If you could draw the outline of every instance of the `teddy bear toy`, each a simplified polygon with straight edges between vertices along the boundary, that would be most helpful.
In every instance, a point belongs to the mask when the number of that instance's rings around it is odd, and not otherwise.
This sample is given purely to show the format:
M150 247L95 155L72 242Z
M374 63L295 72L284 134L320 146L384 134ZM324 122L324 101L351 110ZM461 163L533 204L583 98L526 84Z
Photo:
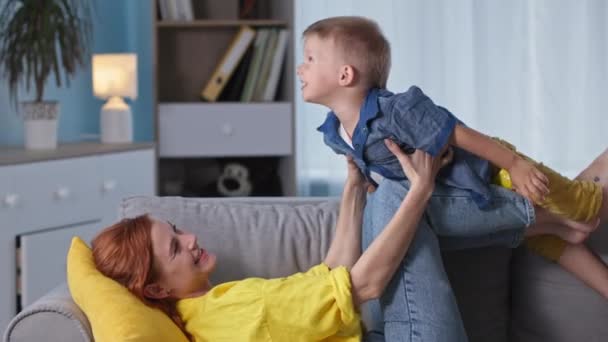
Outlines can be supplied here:
M249 171L244 165L237 163L228 163L224 168L222 173L217 180L217 190L222 196L233 197L237 196L241 197L250 195L252 191L252 184L249 178Z

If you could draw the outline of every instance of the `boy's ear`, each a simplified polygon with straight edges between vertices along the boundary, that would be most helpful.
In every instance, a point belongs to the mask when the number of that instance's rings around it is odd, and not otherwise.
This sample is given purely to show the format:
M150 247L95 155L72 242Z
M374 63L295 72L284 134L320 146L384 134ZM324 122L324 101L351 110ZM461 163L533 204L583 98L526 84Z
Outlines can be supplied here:
M356 75L355 74L355 70L352 65L343 65L340 70L339 80L339 84L342 86L350 86L354 84Z
M163 287L157 283L153 283L146 285L144 288L144 296L149 298L156 299L163 299L169 297L170 293L170 290L168 290Z

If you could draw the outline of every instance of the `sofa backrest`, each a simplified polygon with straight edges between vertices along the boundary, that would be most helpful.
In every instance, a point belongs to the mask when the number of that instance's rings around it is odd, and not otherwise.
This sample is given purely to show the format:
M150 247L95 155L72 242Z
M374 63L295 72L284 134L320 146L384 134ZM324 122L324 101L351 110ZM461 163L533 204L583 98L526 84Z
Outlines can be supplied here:
M218 283L250 277L260 277L269 278L285 276L304 270L322 261L332 239L339 205L338 199L319 199L311 198L294 201L287 198L255 198L221 199L158 197L132 197L124 201L120 213L120 217L132 217L148 213L156 218L172 222L179 228L196 234L200 246L217 255L218 261L212 281Z

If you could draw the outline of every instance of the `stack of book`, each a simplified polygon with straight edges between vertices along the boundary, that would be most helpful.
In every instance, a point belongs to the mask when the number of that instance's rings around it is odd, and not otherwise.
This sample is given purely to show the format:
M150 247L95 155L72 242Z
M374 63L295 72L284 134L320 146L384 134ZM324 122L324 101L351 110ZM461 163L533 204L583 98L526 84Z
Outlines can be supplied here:
M277 93L277 89L285 57L288 40L288 30L281 28L262 28L255 30L248 26L243 26L239 31L224 54L201 93L201 98L206 101L259 102L274 101Z
M189 21L194 20L194 13L192 4L191 0L158 0L158 5L160 10L161 20L178 21Z

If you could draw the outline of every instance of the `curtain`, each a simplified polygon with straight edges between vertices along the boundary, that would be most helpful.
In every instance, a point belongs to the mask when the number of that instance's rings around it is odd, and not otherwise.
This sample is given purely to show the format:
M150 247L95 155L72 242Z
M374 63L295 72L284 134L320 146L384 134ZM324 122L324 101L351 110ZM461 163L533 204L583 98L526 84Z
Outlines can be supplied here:
M321 18L339 15L362 15L376 20L392 45L392 67L387 89L401 93L414 84L420 86L436 103L449 109L469 126L491 136L499 136L516 145L519 150L570 177L574 177L608 146L608 115L605 104L608 92L608 2L601 0L403 0L296 0L294 31L296 41L295 56L297 65L302 61L302 32L308 25ZM336 195L340 193L346 170L344 158L336 155L322 143L322 135L315 130L323 121L328 109L321 106L304 103L298 90L296 94L296 143L298 191L300 195ZM297 77L295 89L300 89Z

